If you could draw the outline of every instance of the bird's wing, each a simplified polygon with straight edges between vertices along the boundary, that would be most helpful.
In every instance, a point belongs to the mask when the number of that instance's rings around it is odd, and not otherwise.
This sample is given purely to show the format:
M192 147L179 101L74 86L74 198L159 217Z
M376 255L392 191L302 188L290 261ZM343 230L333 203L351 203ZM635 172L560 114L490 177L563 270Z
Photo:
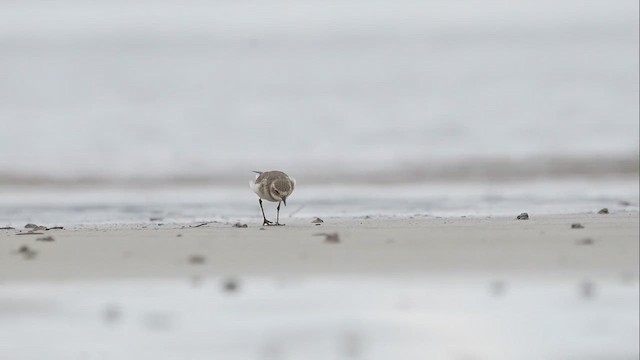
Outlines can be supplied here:
M294 178L290 178L292 186L291 192L292 191L295 189L296 185L296 180Z

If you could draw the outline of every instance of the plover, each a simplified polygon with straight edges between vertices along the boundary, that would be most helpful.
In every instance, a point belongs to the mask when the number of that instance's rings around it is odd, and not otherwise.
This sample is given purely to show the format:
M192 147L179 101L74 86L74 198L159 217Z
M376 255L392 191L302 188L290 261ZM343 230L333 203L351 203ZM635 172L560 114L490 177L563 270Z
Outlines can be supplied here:
M293 191L295 187L296 183L295 179L291 178L283 172L279 171L270 171L264 172L254 171L257 175L255 180L250 182L250 187L259 197L259 202L263 217L263 225L285 225L279 223L279 216L280 204L283 203L286 207L286 201ZM272 202L278 202L277 211L277 217L275 223L266 219L262 203L262 199Z

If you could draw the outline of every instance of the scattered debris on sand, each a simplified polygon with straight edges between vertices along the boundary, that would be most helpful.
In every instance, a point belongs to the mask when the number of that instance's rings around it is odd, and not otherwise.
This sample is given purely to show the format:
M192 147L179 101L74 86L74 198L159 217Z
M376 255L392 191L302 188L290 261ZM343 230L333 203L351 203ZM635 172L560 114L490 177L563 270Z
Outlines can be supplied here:
M195 225L189 227L200 227L208 225L214 223L218 223L218 221L208 221L210 222L205 222Z
M338 233L316 233L318 234L314 234L314 236L324 236L325 238L325 242L330 243L340 243L340 239Z
M584 238L576 241L576 245L592 245L596 242L591 238Z
M233 278L228 278L223 281L222 285L222 289L226 292L232 293L237 291L239 288L239 281Z
M603 208L597 212L599 213L597 214L609 214L609 212L608 208Z
M52 242L56 240L51 236L47 236L45 237L40 237L35 240L37 241Z
M518 220L529 220L529 216L528 213L522 213L515 218Z
M31 223L29 223L24 226L25 229L29 229L30 232L41 231L58 230L62 230L65 228L61 226L48 227ZM14 229L12 228L6 228L9 229Z
M27 260L32 259L36 256L37 252L38 251L33 250L27 246L23 244L15 253L23 256L23 258Z
M585 227L580 223L573 223L572 225L571 223L571 228L574 229L581 229Z
M12 227L8 227L8 226L6 227L0 227L0 230L14 230L16 229Z
M15 235L42 235L45 233L41 232L32 231L29 231L25 232L20 232Z
M247 224L243 224L239 222L233 225L233 227L238 228L247 228L248 226Z
M310 223L314 224L318 225L322 223L324 223L324 222L321 218L317 217Z
M206 258L202 255L195 254L190 256L189 255L188 262L191 264L198 265L203 264L206 262Z

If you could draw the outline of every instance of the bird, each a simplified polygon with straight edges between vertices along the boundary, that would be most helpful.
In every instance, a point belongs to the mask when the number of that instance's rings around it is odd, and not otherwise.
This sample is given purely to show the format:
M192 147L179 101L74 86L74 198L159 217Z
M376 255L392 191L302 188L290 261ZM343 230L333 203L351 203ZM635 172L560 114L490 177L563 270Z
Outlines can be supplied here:
M259 196L259 203L263 217L263 226L268 225L280 226L285 224L279 224L279 213L281 203L287 204L287 199L294 190L296 183L295 179L291 178L285 173L281 171L268 171L264 172L256 171L252 171L257 174L255 180L249 182L250 188ZM278 202L277 211L277 217L275 223L266 219L262 203L262 199L272 202Z

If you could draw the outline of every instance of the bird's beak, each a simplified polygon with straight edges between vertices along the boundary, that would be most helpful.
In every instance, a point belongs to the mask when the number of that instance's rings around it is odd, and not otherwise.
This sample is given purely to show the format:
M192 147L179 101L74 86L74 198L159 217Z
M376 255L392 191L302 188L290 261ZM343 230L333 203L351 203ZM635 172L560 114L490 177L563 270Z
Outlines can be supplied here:
M283 198L282 200L285 206L287 205L286 202L286 198Z

